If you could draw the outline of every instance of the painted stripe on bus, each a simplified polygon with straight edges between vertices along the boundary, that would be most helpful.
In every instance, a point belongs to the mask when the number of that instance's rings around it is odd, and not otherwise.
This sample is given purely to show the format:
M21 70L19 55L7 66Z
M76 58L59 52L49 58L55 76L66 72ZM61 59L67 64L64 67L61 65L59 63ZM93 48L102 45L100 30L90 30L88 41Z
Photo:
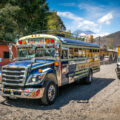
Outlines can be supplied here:
M74 78L77 78L81 76L88 75L87 73L83 73L85 74L81 74L77 76L74 76Z

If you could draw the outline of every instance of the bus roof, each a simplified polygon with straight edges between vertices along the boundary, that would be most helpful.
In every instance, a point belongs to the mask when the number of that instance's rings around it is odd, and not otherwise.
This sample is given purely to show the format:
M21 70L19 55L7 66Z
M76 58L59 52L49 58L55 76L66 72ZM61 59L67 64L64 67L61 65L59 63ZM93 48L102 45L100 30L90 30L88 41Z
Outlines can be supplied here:
M87 46L92 47L99 47L99 45L95 43L89 43L78 40L66 38L58 36L47 34L34 34L36 35L31 35L25 36L19 39L20 40L22 40L32 38L38 38L43 37L52 38L62 41L60 42L64 44L75 45Z
M89 43L78 40L66 38L61 37L63 38L59 38L62 43L64 44L77 45L85 46L94 47L99 47L99 45L95 43Z

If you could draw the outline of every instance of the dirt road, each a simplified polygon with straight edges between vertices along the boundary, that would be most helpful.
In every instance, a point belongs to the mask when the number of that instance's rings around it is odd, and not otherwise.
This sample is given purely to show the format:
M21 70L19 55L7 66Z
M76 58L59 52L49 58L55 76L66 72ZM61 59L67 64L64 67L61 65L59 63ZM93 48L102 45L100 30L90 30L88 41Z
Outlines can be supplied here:
M20 100L6 101L1 96L0 99L0 120L14 120L18 119L23 120L31 120L29 119L36 120L86 120L120 120L120 84L116 77L115 70L116 65L114 64L110 64L112 65L102 65L101 68L101 72L94 74L94 79L92 84L90 85L77 84L77 83L60 88L60 94L56 101L54 105L48 106L42 106L39 101L33 100Z

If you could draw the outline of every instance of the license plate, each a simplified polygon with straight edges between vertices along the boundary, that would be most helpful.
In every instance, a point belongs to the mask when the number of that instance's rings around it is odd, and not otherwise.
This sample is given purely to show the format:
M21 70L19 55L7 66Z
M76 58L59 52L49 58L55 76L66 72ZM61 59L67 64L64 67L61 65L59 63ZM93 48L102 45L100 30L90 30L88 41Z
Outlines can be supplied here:
M16 96L12 95L9 97L12 99L16 99Z

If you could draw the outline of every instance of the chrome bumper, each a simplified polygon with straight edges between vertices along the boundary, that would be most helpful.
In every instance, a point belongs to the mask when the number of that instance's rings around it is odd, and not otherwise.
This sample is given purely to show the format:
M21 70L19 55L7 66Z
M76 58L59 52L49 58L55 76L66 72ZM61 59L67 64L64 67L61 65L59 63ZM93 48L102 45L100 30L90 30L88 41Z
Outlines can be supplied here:
M12 89L4 88L0 87L0 92L1 96L5 97L16 98L24 98L33 99L37 99L42 98L44 90L44 88L27 88L23 90L24 89Z

